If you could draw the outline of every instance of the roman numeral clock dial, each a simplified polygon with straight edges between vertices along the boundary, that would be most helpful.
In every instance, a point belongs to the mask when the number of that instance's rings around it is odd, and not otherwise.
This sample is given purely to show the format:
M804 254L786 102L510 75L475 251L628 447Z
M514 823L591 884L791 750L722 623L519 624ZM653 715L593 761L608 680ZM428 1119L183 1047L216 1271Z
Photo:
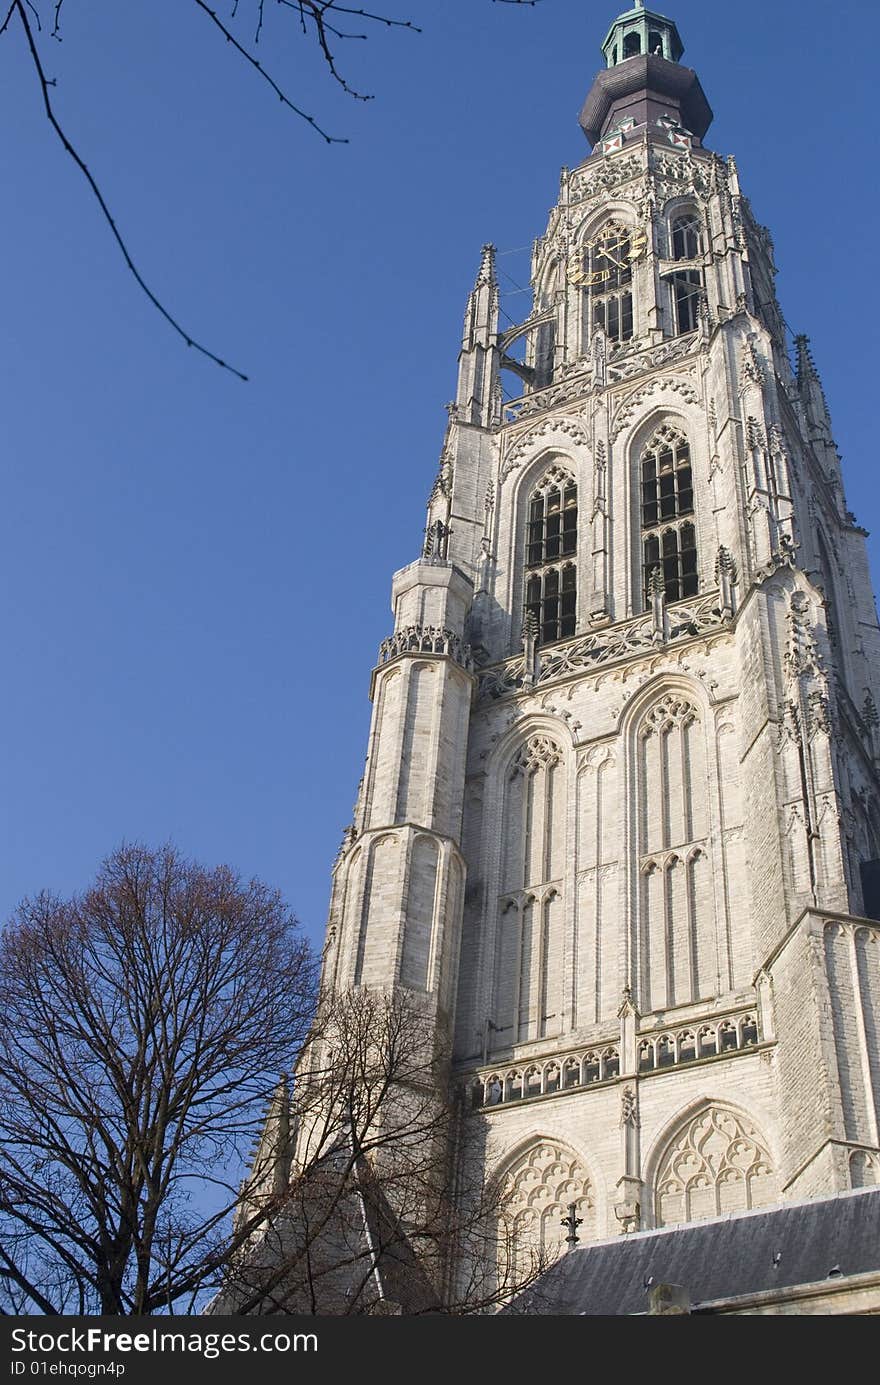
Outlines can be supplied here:
M566 276L573 286L599 288L616 286L629 276L632 265L646 253L648 242L647 233L642 228L627 229L614 227L608 229L573 255L566 264Z

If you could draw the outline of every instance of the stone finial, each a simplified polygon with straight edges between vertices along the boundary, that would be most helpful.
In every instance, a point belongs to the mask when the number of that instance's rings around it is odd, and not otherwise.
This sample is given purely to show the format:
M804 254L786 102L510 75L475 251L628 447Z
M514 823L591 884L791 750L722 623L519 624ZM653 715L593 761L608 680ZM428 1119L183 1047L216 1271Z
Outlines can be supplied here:
M818 375L811 349L809 337L804 334L800 334L795 337L796 369L798 386L802 391L808 380L818 380Z
M595 326L592 335L592 348L591 352L594 384L598 387L604 388L606 381L607 359L607 337L600 326Z
M632 988L628 982L624 986L622 993L621 1003L618 1010L618 1017L622 1017L626 1015L638 1015L638 1010L635 1004Z
M762 387L765 381L765 366L758 348L758 339L756 334L749 334L743 349L741 362L740 379L741 388L745 389L749 383Z
M620 1122L621 1126L631 1126L637 1124L638 1118L636 1096L633 1087L626 1087L622 1093L621 1102L621 1113Z
M734 605L733 590L737 580L737 568L735 560L730 552L725 546L721 545L718 550L716 561L716 579L719 585L721 610L725 615L732 616L734 612Z
M485 243L481 249L481 261L475 284L476 289L485 285L494 285L496 281L495 270L495 261L496 247L490 243Z
M423 551L423 556L431 562L439 564L446 562L448 553L448 540L452 530L439 519L428 526L426 530Z
M667 638L667 623L665 582L662 567L658 564L651 569L648 578L647 589L651 607L653 625L651 638L653 643L658 644L665 643Z
M532 611L527 611L523 617L522 634L524 658L523 686L533 686L537 675L537 647L539 632L538 621Z
M807 336L802 334L795 338L796 370L796 381L799 395L807 412L808 417L816 428L822 431L829 446L834 447L831 437L831 422L826 399ZM831 483L839 482L832 469Z
M569 1250L574 1249L579 1240L576 1229L582 1225L582 1218L577 1217L576 1213L577 1209L577 1204L573 1202L568 1205L567 1212L567 1216L561 1219L561 1223L562 1227L567 1229L566 1243Z

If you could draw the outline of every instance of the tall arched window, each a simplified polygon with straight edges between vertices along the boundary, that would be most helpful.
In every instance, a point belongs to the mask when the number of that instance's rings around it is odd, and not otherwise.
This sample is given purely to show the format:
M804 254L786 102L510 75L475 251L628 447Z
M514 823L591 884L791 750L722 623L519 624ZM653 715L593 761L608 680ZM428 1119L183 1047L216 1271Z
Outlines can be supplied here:
M629 230L617 222L609 221L594 240L589 242L585 281L589 295L590 325L601 327L611 342L623 342L633 337L632 258L632 238Z
M672 295L675 334L681 335L695 330L698 324L698 310L703 291L702 269L698 268L679 269L669 277ZM702 233L700 219L696 213L688 211L674 218L670 227L672 256L675 261L693 262L702 255Z
M709 1106L688 1121L670 1141L660 1161L655 1178L655 1224L659 1227L686 1223L768 1205L778 1197L778 1183L764 1138L750 1120L723 1107Z
M536 486L529 503L526 554L525 611L534 617L540 642L544 644L575 634L577 592L575 559L577 542L577 489L573 478L559 467L552 467Z
M566 768L562 747L547 734L537 733L521 746L511 762L505 783L499 835L503 845L498 903L491 1041L496 1049L551 1036L561 1032L565 850Z
M705 733L697 708L684 696L672 691L659 699L646 713L637 732L636 753L640 895L638 941L638 991L641 1011L647 1013L706 999L718 993L718 966L705 793L701 797L700 784L705 788L707 772Z
M582 1242L594 1239L597 1233L596 1196L587 1171L582 1162L570 1148L554 1140L540 1140L521 1154L505 1174L500 1205L503 1209L500 1243L499 1269L502 1277L509 1272L509 1257L513 1259L520 1276L545 1257L551 1260L564 1250L566 1230L563 1220L574 1204Z
M667 601L671 602L695 595L698 589L696 534L694 523L689 517L694 515L693 488L689 443L681 432L669 425L662 425L651 438L641 455L641 521L643 564L643 591L646 607L649 603L649 584L653 570L661 569Z

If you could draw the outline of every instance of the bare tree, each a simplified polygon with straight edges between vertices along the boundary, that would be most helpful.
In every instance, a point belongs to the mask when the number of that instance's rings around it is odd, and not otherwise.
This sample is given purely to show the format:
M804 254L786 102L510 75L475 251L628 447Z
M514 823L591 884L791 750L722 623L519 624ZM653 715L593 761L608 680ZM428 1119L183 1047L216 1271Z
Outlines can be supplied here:
M533 1283L548 1265L545 1255L517 1243L502 1184L484 1181L482 1152L485 1118L468 1110L450 1080L449 1054L429 999L414 992L385 992L361 988L324 998L315 1028L292 1085L279 1088L248 1180L244 1184L235 1232L248 1223L256 1230L238 1241L212 1312L352 1314L382 1312L465 1314L492 1311Z
M306 46L317 50L331 80L356 101L367 101L373 98L350 83L341 68L338 54L348 41L365 41L371 32L384 29L421 33L421 29L409 19L391 16L333 0L229 0L228 11L213 0L192 0L212 29L287 111L306 123L329 144L348 143L347 138L329 133L322 123L298 103L286 78L272 74L272 54L264 66L260 42L271 44L278 30L267 22L267 9L280 20L291 21ZM246 382L247 376L193 337L152 291L136 265L98 181L68 135L56 111L54 92L57 82L46 56L50 40L62 40L62 20L70 11L64 0L8 0L8 7L0 25L0 38L18 26L24 38L24 51L38 81L47 120L63 146L88 183L128 269L147 298L186 344ZM534 7L539 0L491 0L495 3Z
M244 883L225 866L209 871L166 849L125 846L108 857L91 889L67 902L45 895L24 903L0 938L0 1306L6 1312L136 1314L198 1312L216 1289L214 1311L245 1313L479 1312L492 1310L535 1281L546 1261L516 1242L501 1184L483 1182L485 1117L469 1111L451 1079L445 1020L426 995L361 989L324 996L316 1009L314 959L281 898L258 881Z
M44 895L24 903L0 938L0 1306L12 1312L135 1314L192 1311L218 1281L237 1240L227 1232L245 1154L260 1133L271 1094L298 1054L314 1014L314 960L281 897L257 881L243 882L227 867L207 870L183 859L171 846L158 851L128 845L108 857L90 891L67 902ZM238 1244L254 1232L255 1223L238 1220Z

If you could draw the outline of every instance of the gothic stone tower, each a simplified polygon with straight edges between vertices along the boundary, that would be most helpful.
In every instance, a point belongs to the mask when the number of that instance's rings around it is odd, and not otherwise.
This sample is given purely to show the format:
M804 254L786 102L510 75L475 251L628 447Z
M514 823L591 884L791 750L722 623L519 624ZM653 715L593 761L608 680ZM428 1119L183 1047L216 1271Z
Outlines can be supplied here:
M565 1237L559 1220L574 1201L584 1241L857 1187L880 1180L880 833L876 689L880 643L863 537L846 504L826 403L805 336L790 363L774 289L773 243L741 192L736 165L702 145L712 114L673 22L638 5L613 21L580 121L593 153L562 176L558 201L532 255L533 310L518 327L501 330L492 246L486 246L465 316L457 382L421 556L393 577L394 630L379 652L365 780L335 871L325 964L325 986L403 988L419 995L454 1041L454 1076L467 1094L464 1138L505 1185L523 1237L552 1245ZM516 380L517 399L503 403L502 373Z

